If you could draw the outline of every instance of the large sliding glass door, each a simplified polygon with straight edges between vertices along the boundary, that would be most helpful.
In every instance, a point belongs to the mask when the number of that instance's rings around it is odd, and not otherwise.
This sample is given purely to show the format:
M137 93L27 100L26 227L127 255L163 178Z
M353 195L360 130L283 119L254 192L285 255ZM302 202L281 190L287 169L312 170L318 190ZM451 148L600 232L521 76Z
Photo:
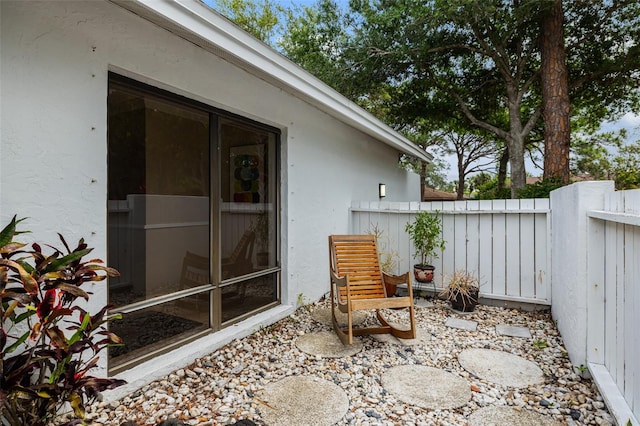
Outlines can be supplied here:
M113 374L205 333L217 330L240 319L277 303L279 298L278 215L278 134L274 130L112 74L110 79L108 105L108 219L109 263L121 272L120 278L109 280L109 301L124 318L111 323L112 330L123 338L125 346L109 349L109 367Z

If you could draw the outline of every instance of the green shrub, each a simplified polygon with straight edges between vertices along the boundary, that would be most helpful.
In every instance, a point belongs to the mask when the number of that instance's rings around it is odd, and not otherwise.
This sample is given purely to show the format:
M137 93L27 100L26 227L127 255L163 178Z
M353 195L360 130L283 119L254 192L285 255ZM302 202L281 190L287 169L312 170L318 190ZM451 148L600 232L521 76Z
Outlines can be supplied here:
M15 218L0 232L0 315L2 319L0 331L0 381L0 411L2 424L40 426L53 419L65 403L69 403L76 417L83 418L85 404L94 402L103 390L111 389L126 383L123 379L97 378L87 373L97 366L100 351L109 346L122 344L121 339L104 328L108 320L106 316L108 305L93 316L75 304L78 298L89 299L89 294L80 287L85 283L104 280L108 276L118 276L117 270L102 265L101 259L81 260L92 251L81 239L75 249L71 250L63 237L59 235L65 251L46 245L53 253L46 255L39 243L33 243L29 249L25 244L14 241L14 237L22 233L15 228L20 221ZM78 420L68 422L74 425Z

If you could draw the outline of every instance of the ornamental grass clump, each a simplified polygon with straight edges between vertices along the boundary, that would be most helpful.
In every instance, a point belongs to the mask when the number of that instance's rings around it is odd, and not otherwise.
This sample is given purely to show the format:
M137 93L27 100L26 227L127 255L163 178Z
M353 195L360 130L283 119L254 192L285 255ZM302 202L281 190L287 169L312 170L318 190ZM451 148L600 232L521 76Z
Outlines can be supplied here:
M122 344L121 338L105 329L106 322L116 317L107 318L107 305L93 316L77 305L78 298L89 300L89 293L80 287L85 283L101 281L108 276L120 275L115 269L103 266L100 259L83 260L92 250L81 239L75 249L71 250L63 237L59 234L64 251L49 245L44 245L51 253L46 255L40 244L34 243L28 248L26 244L14 241L14 237L25 232L16 230L16 226L24 219L16 220L15 216L0 233L0 316L2 320L0 326L0 421L2 425L44 425L53 420L67 402L78 419L69 421L68 425L81 423L85 412L84 407L99 398L102 391L119 386L127 382L118 379L94 377L88 374L97 365L100 352L109 346Z
M466 312L473 311L479 300L479 295L480 283L479 279L469 272L460 269L455 271L452 275L447 278L445 288L440 292L440 296L450 301L454 309Z

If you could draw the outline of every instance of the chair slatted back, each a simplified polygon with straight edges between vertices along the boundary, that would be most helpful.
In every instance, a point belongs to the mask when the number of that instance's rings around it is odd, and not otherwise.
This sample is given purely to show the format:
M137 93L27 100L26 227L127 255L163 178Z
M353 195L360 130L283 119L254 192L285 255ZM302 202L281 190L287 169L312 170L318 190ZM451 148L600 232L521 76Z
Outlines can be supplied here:
M375 236L371 235L332 235L329 237L330 243L330 254L331 266L339 277L349 276L350 294L352 299L386 298L379 262ZM345 289L341 289L340 299L346 298Z

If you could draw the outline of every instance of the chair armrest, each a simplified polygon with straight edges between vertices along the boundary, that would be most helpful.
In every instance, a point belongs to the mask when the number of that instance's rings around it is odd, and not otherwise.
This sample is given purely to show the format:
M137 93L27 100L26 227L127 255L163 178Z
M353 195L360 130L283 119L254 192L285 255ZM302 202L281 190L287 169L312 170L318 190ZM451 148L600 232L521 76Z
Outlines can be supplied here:
M383 272L383 280L385 283L398 285L399 284L406 284L411 287L411 281L409 278L409 274L408 272L404 274L400 275L394 275L388 274Z
M388 274L383 272L382 274L384 283L387 284L397 285L402 284L407 284L407 289L408 295L411 299L413 297L412 288L412 283L408 272L401 275L394 275Z
M337 287L346 287L347 285L347 276L341 277L338 276L333 269L330 269L331 281L333 285L334 282Z

